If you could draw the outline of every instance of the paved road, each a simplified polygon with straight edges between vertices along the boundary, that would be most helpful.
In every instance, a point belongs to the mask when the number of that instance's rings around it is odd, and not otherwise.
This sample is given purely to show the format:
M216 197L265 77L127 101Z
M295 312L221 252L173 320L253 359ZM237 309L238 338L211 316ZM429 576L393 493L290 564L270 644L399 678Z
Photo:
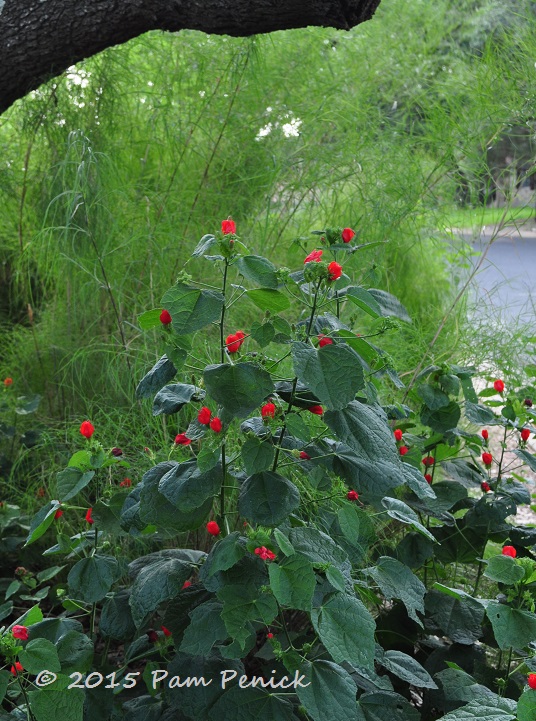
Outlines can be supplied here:
M490 315L495 314L503 319L518 319L536 330L536 227L525 226L523 229L505 228L494 241L488 251L482 266L476 277L476 292L479 305L485 304ZM475 250L484 250L494 231L494 227L484 228L480 239L475 241L466 231L459 232L465 239L471 241ZM478 256L474 256L472 260L473 264L478 262Z

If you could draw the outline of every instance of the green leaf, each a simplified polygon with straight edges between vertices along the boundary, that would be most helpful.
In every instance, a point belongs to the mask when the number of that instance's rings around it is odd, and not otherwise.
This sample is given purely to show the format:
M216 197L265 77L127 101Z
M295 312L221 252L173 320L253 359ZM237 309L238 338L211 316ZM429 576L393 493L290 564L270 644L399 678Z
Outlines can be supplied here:
M85 472L77 468L71 466L62 471L57 474L57 495L62 502L69 500L78 494L81 490L87 486L95 474L94 470Z
M68 463L68 467L74 467L84 472L90 470L91 466L91 455L87 450L82 450L74 453L71 457Z
M313 625L320 639L336 663L348 662L353 665L373 668L375 645L374 637L375 627L374 619L364 605L357 598L340 593L336 593L328 598L319 608L314 608L311 615Z
M209 710L208 718L212 721L222 721L222 719L231 719L235 721L296 721L291 702L281 697L258 688L241 688L236 685L228 689Z
M344 296L354 304L355 304L374 318L378 318L382 316L382 310L379 304L371 293L361 287L351 286L346 289Z
M278 614L278 607L274 596L270 593L263 592L251 585L239 585L229 584L224 586L217 591L217 598L225 604L221 615L229 635L244 649L246 643L249 637L250 632L247 626L247 622L259 621L268 626Z
M427 500L436 498L436 493L430 484L427 482L422 473L413 466L407 463L402 462L402 468L405 480L407 484L411 489L420 499Z
M356 721L356 699L357 689L354 681L346 670L337 664L326 660L319 660L305 665L300 670L306 677L303 685L310 683L305 687L298 686L296 690L300 702L304 707L309 717L315 721Z
M193 400L201 400L205 397L205 392L193 385L178 383L180 384L165 385L156 395L153 402L153 416L164 414L172 414L176 413L186 404Z
M300 501L299 491L293 483L281 475L268 471L264 471L250 476L241 486L238 504L239 514L251 522L269 526L276 526L286 519L292 512L298 508Z
M135 394L137 398L144 398L152 396L175 376L177 371L173 363L169 360L167 356L163 355L153 367L142 379L137 385Z
M325 412L324 421L340 440L352 449L359 456L372 462L379 459L389 461L394 464L400 464L399 456L392 433L387 424L373 408L357 401L352 401L347 407L341 410ZM402 477L400 483L404 482Z
M395 650L387 650L378 660L379 664L401 679L416 687L436 689L438 687L430 675L422 665L410 656L402 652Z
M205 255L212 247L217 241L217 238L212 234L205 234L200 240L197 245L192 254L192 257L196 258Z
M277 528L275 528L273 532L274 538L282 552L285 556L289 557L295 554L295 550L294 548L284 533Z
M527 464L532 471L536 471L536 456L523 449L514 449L514 453L522 460Z
M209 568L208 575L209 577L220 571L224 571L233 567L245 554L244 546L239 541L241 534L237 531L228 535L216 543L210 552L205 562L205 567Z
M204 506L208 499L212 499L219 493L222 481L222 470L220 464L204 472L198 467L196 460L192 460L175 465L161 477L158 486L158 491L183 514L193 511Z
M536 694L533 689L527 689L522 694L518 700L516 713L517 717L517 721L534 721L536 718Z
M417 515L409 506L402 501L392 498L386 497L381 500L383 507L387 509L387 514L391 517L403 523L412 525L416 530L431 540L435 542L436 540L429 530L421 524Z
M490 408L479 404L466 401L465 406L465 414L468 420L479 425L493 425L501 422Z
M274 390L273 380L268 372L251 362L231 364L210 365L205 368L204 375L205 386L209 395L231 415L241 417L245 417L262 403Z
M448 405L450 401L447 394L435 387L429 384L420 384L417 389L417 393L424 403L430 410L435 411Z
M0 669L0 704L4 698L9 684L13 677L6 671Z
M62 672L68 674L78 671L84 673L90 669L93 661L94 649L93 641L86 635L72 629L60 637L56 646ZM46 666L42 668L50 668Z
M347 588L347 581L340 570L336 566L330 565L325 569L326 578L333 587L335 589L341 592L346 592Z
M511 647L518 649L522 649L528 646L529 643L536 640L536 615L532 613L512 608L504 604L500 604L494 601L489 601L486 608L486 613L492 625L494 634L499 648L504 649Z
M238 258L236 265L240 273L248 280L263 288L269 288L274 289L278 287L279 283L276 267L266 258L253 255Z
M291 412L285 416L287 430L291 435L305 442L311 441L311 434L309 428L300 414Z
M438 590L431 590L426 594L425 607L428 618L438 627L443 634L447 636L455 643L471 645L481 637L483 632L482 628L485 612L484 607L476 600L460 591L454 597Z
M421 721L421 715L419 711L400 695L391 691L382 690L361 695L359 699L359 708L363 715L364 721Z
M157 308L145 312L138 315L137 319L138 321L138 325L141 330L148 330L163 326L160 320L160 316L162 312L162 308Z
M443 716L441 721L516 721L516 715L507 703L510 699L502 699L498 702L493 703L493 699L484 701L474 701Z
M31 709L36 721L51 721L51 719L61 719L61 721L82 721L84 714L84 708L85 692L81 689L59 690L51 690L48 688L37 691L33 691L28 694Z
M214 644L226 640L229 635L224 622L221 616L222 612L222 604L214 601L201 604L194 609L188 614L191 620L184 633L180 648L181 652L190 654L194 656L200 656L209 654Z
M421 412L421 421L424 425L428 425L433 430L439 433L444 433L449 430L456 428L461 416L461 412L459 404L455 401L451 401L447 405L436 410L432 411L425 407Z
M274 447L271 442L261 440L256 437L249 437L242 446L241 453L246 473L250 475L267 469L272 465L275 453Z
M514 558L508 556L498 555L489 559L484 575L492 580L509 585L513 585L521 580L525 574L524 568L519 565Z
M400 599L404 604L410 617L422 627L422 623L417 614L417 610L424 615L424 597L426 590L424 585L411 571L408 567L391 557L382 556L377 561L377 565L363 570L363 572L373 578L387 600L394 598Z
M137 576L132 586L129 601L135 626L139 628L146 616L157 609L161 602L174 598L182 589L184 582L192 575L192 565L183 561L173 558L165 558L143 567Z
M42 536L53 522L55 513L60 507L60 503L56 500L52 500L42 507L33 518L30 524L29 532L24 546L26 546L32 543Z
M271 587L275 597L280 604L295 609L310 611L313 594L316 586L316 580L311 561L295 554L277 563L270 563L268 568Z
M99 623L99 632L104 636L120 641L130 640L134 636L136 629L133 619L129 602L130 591L124 589L115 593L107 599L103 606Z
M351 570L351 565L348 559L348 555L331 537L315 528L303 527L292 528L289 533L289 540L296 553L301 555L313 563L323 565L328 564L332 564L338 568L349 578Z
M185 335L195 332L220 319L224 299L221 293L210 290L200 290L182 283L177 283L164 294L161 302L163 307L168 310L172 318L172 327L176 334Z
M270 321L262 323L255 321L252 325L250 331L250 337L258 343L263 348L273 341L275 336L275 330L273 325Z
M369 293L379 305L381 309L382 316L386 317L393 316L409 323L413 322L412 321L406 309L395 296L385 291L377 289L369 289Z
M65 566L52 566L52 567L45 569L42 571L37 573L36 577L40 583L45 582L55 577Z
M269 311L272 313L278 313L290 308L290 300L284 294L277 290L269 288L260 288L262 289L250 290L247 291L247 295L257 307L264 311Z
M83 558L74 565L70 571L68 577L68 583L71 595L76 599L79 599L88 603L93 603L99 601L107 594L116 578L118 567L117 561L114 557L108 556L103 556L95 554L94 556Z
M356 393L365 386L362 366L358 356L348 345L328 345L318 350L305 343L295 341L292 345L292 353L294 369L297 376L329 409L334 410L342 409L355 398Z
M19 415L27 415L32 413L36 411L40 403L42 397L38 394L31 396L21 396L17 398L17 405L14 411Z
M60 672L61 668L57 650L54 644L48 640L41 638L36 638L29 641L19 655L19 659L25 670L33 674L37 674L41 671L46 669L52 672Z
M0 622L7 618L11 615L13 608L13 603L12 601L8 601L0 605Z

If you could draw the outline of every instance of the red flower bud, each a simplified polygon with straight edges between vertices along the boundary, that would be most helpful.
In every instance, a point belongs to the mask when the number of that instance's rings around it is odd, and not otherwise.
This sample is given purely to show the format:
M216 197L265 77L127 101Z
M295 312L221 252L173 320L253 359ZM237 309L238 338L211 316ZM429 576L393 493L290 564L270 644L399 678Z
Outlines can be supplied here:
M86 513L85 518L86 522L93 525L94 521L92 518L92 508L89 508Z
M261 408L261 414L263 418L274 418L276 411L276 407L274 403L272 402L266 402Z
M528 398L527 397L524 401L524 405L527 407L531 407L533 406L533 402L532 399Z
M512 546L508 545L502 548L502 555L509 556L516 559L517 553L516 549Z
M210 427L214 432L219 433L221 432L222 428L222 423L220 418L216 417L210 421Z
M487 493L488 492L492 489L491 488L488 482L485 481L481 483L481 489L482 491Z
M300 451L299 456L300 459L305 460L310 460L310 456L304 451Z
M395 429L394 431L394 435L395 439L397 442L402 440L403 434L402 430L400 429Z
M191 439L188 438L185 433L181 433L177 435L176 435L174 443L177 445L187 446L191 443Z
M536 690L536 674L532 673L528 675L528 684L531 689Z
M354 490L349 490L347 494L347 499L350 501L357 501L359 497L359 494Z
M482 455L482 462L483 462L485 466L491 466L493 459L492 454L485 451Z
M270 632L266 634L268 639L272 639L274 636L274 634ZM535 677L536 679L536 674L534 675ZM529 681L529 686L530 684L530 679Z
M430 467L434 465L435 461L434 457L432 456L426 456L422 461L423 465L425 465L425 467Z
M483 429L481 432L481 435L484 440L487 440L489 437L489 433L487 429Z
M80 427L80 432L85 438L90 439L94 432L94 427L90 421L87 420L83 422L82 423Z
M344 243L348 243L353 239L356 234L354 230L350 228L344 228L341 233L342 239Z
M12 634L14 638L20 640L24 641L28 640L28 636L29 636L27 627L23 625L15 625L12 629Z
M318 335L319 346L320 348L324 347L324 346L333 344L333 340L329 337L323 334Z
M404 446L400 446L398 450L399 450L399 454L402 456L406 455L409 451L409 449L407 446L403 445Z
M494 381L494 388L498 393L502 393L504 391L505 385L503 381L504 380L498 379Z
M28 572L26 568L21 566L15 569L15 575L23 576L27 574Z
M12 385L13 381L14 380L10 377L8 377L4 379L3 383L5 387L8 387Z
M112 448L111 452L114 457L119 457L123 455L123 451L119 448L116 447Z
M203 407L199 410L198 415L198 420L200 424L207 425L210 423L211 415L211 410L207 407Z
M54 517L54 519L57 520L64 514L63 510L59 509L55 512Z
M164 309L163 309L159 317L160 320L162 324L166 326L170 324L172 320L171 316L168 310Z
M236 225L234 221L230 219L229 219L221 221L222 234L223 233L224 235L231 234L235 234L236 232Z
M169 637L172 635L172 632L163 625L162 624L161 628L164 634L164 636Z
M227 336L226 341L225 341L228 352L232 354L238 352L242 343L240 338L238 338L236 334L231 334Z
M310 253L304 260L304 264L306 264L310 262L320 262L321 259L323 254L323 250L319 249L321 250L315 250Z
M322 416L324 412L323 407L320 405L316 405L309 407L307 410L312 413L316 415Z
M277 555L267 548L263 546L255 549L254 553L259 556L263 560L274 560Z
M24 671L22 664L18 661L13 665L11 667L11 674L15 676L19 673L23 671Z
M433 479L431 474L424 474L424 477L426 481L430 484L432 484Z
M132 483L131 479L129 478L125 478L124 480L120 482L119 486L122 487L131 487Z
M334 281L341 277L342 273L342 266L338 263L334 261L328 264L329 281Z
M192 585L191 581L188 581L188 580L183 583L182 589L185 589L191 586Z
M246 335L243 331L239 330L235 332L235 337L242 343L246 336Z
M156 631L152 630L147 632L148 640L152 643L154 643L158 641L158 635Z
M209 534L215 536L219 535L220 531L219 525L214 521L209 521L206 526L206 529Z
M531 432L528 428L523 428L521 431L521 437L522 441L526 442L529 439Z

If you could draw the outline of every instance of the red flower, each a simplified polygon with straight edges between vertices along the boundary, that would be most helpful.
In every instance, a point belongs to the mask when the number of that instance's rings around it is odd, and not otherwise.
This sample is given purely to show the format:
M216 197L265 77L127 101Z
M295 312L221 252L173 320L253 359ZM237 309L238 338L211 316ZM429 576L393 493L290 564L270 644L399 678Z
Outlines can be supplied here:
M181 433L177 435L176 435L174 443L177 445L187 446L191 443L191 439L188 438L185 433Z
M491 466L493 459L492 454L487 452L486 452L482 454L482 462L483 462L485 466Z
M481 490L486 493L490 491L491 489L490 484L485 481L481 483Z
M310 262L320 262L321 259L323 254L323 250L319 249L321 250L315 250L310 253L304 260L304 264L306 264Z
M229 219L221 221L222 234L223 233L224 235L231 234L235 234L236 232L236 225L234 221L230 219Z
M123 451L119 448L116 447L112 448L111 452L114 457L119 457L123 455Z
M431 474L424 474L424 477L426 481L430 484L432 484L433 479Z
M158 635L156 631L152 630L147 632L148 640L153 643L157 642L158 640Z
M15 569L15 575L23 576L27 574L28 572L26 568L21 566Z
M54 517L54 519L57 520L64 514L63 510L59 509L55 512Z
M220 531L219 525L214 521L209 521L206 526L206 529L209 534L215 536L219 535Z
M435 461L434 457L432 456L426 456L422 461L423 465L425 465L425 467L429 467L434 465Z
M13 382L13 379L10 377L6 377L3 382L5 387L11 386Z
M536 674L532 673L528 675L528 684L531 689L536 690Z
M316 415L322 416L324 412L323 407L320 405L316 405L309 407L307 410L312 413Z
M85 438L90 439L94 432L94 427L90 421L87 420L83 422L82 423L80 427L80 432Z
M359 497L359 494L354 490L350 490L347 494L347 499L350 501L357 501Z
M219 433L221 432L222 428L222 423L220 418L216 417L210 421L210 427L214 432Z
M397 442L402 440L403 434L402 430L400 429L395 429L394 431L394 435L395 439Z
M524 401L524 405L527 407L532 407L533 405L532 399L528 398L527 397Z
M509 556L513 558L516 558L517 554L516 550L513 546L507 545L502 548L502 555Z
M522 441L526 442L529 439L531 432L528 428L523 428L521 431L521 437Z
M329 280L334 281L341 277L342 273L342 266L333 260L332 262L328 264Z
M399 450L399 454L402 456L406 455L409 451L409 449L407 446L403 445L404 446L400 446L398 450Z
M93 525L94 521L92 518L92 508L89 508L86 513L85 518L86 522Z
M356 234L354 230L350 228L344 228L341 233L342 239L344 243L348 243L353 239Z
M12 634L14 638L24 641L28 640L28 628L23 625L15 625L12 629Z
M18 661L13 665L11 667L11 674L15 676L19 673L23 671L24 671L22 664Z
M270 632L266 634L268 639L272 639L274 635L274 634ZM536 680L536 674L533 674L535 678ZM529 686L530 684L530 676L529 678Z
M242 342L241 343L241 345L244 339L245 339L246 335L243 331L239 330L235 332L235 337Z
M263 418L274 418L276 411L276 405L272 402L266 402L261 408L261 414Z
M238 352L242 343L241 339L235 334L231 334L227 336L225 343L228 351L230 354Z
M211 415L211 410L207 407L203 407L199 410L198 415L198 420L200 424L207 425L210 423Z
M300 459L305 460L310 460L310 456L304 451L300 451L299 456Z
M170 324L172 320L171 316L168 310L164 309L163 309L159 317L160 320L162 324L166 326Z
M323 334L318 335L319 346L320 348L324 347L324 346L333 344L333 340L329 337Z
M120 482L119 486L122 487L131 487L132 483L131 479L129 478L125 478L124 480Z
M161 628L164 634L164 636L169 637L172 635L172 632L163 625L162 624Z
M254 553L259 556L263 560L274 560L277 555L267 548L263 546L255 549Z
M503 381L504 380L498 379L494 381L494 388L498 393L502 393L504 391L505 385Z
M183 589L187 588L192 585L191 581L187 581L189 580L185 581L182 587L182 589Z
M482 437L485 441L486 440L489 438L489 433L487 429L483 429L481 432Z

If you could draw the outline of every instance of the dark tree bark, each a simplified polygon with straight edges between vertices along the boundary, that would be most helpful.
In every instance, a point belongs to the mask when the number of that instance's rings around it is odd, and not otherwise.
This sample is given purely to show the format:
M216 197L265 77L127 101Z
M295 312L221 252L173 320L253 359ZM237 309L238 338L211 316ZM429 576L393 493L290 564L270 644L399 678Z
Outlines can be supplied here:
M150 30L178 31L182 29L194 29L208 33L244 36L306 26L328 26L339 29L348 29L371 18L381 0L0 0L0 113L43 82L61 73L71 65L111 46L120 44Z

